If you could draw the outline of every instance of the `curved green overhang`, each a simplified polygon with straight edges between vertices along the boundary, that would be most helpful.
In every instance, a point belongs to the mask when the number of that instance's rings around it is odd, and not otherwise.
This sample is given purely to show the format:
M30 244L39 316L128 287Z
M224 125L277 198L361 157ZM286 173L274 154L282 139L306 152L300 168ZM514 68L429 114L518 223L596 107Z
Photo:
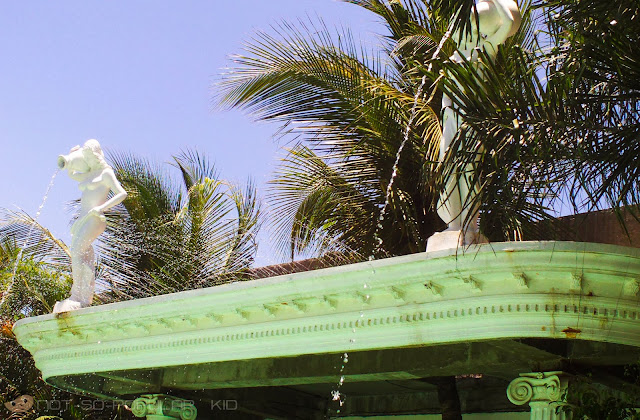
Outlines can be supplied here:
M33 354L37 366L46 378L105 372L147 369L330 353L445 345L493 340L538 338L592 341L640 347L640 249L591 243L563 242L517 242L488 244L467 249L417 254L251 281L239 282L203 289L88 308L57 315L47 315L20 320L13 328L19 342Z

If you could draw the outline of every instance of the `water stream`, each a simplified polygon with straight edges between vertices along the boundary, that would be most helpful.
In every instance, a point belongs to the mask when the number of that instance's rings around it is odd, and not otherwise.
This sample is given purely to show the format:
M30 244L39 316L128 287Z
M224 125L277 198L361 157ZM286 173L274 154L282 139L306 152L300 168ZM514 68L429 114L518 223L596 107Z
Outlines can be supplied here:
M341 413L341 408L344 404L346 400L346 395L341 392L345 379L345 369L349 360L349 356L348 352L352 350L356 342L356 336L357 328L364 325L364 311L361 310L357 319L353 324L351 335L349 340L348 351L346 351L342 354L342 359L338 375L339 379L335 387L331 392L331 402L335 401L337 405L335 411L336 415ZM360 294L363 299L363 305L369 304L370 294L369 296L370 286L365 282L363 285L363 292ZM375 270L372 270L372 274L375 275ZM326 417L330 417L328 412Z
M416 91L410 113L409 119L403 133L403 139L397 152L390 179L385 192L385 201L380 212L374 233L375 246L368 260L375 260L375 254L379 251L383 244L383 240L379 235L379 231L383 228L383 224L387 208L389 204L392 189L397 173L401 154L411 134L411 127L417 114L418 101L423 92L427 78L424 74ZM433 61L437 58L446 42L451 36L455 22L453 19L447 30L441 39L436 49L428 66L428 71L431 72L433 65Z
M342 407L346 400L345 395L341 393L341 389L344 382L345 378L344 374L345 368L349 360L348 352L345 352L342 356L342 362L341 367L339 373L339 380L336 386L336 388L331 391L331 400L337 402L338 406L336 410L336 414L340 414L341 410L340 407Z
M425 74L421 80L421 82L415 94L413 103L407 124L404 130L402 141L396 154L396 157L392 169L391 177L386 189L385 196L385 200L379 215L374 233L375 246L369 258L369 261L375 259L375 254L379 251L383 244L383 239L379 236L379 232L383 227L382 223L383 223L390 200L393 185L397 176L398 168L402 151L410 137L412 124L417 114L418 103L419 99L422 94L427 78Z
M385 200L379 215L374 233L375 246L368 260L370 261L374 260L377 253L383 245L383 241L379 234L380 229L382 229L387 208L389 204L393 185L397 175L401 154L411 134L411 127L417 115L418 109L418 102L423 93L427 78L424 74L416 91L413 102L408 121L403 133L402 141L396 154L391 176L385 192ZM331 402L335 401L338 405L335 411L338 416L341 411L340 407L344 405L346 397L341 391L343 385L345 381L345 369L349 360L349 353L344 351L338 375L339 379L335 387L331 392ZM440 53L446 41L450 38L452 31L454 22L452 22L447 31L442 38L432 57L433 61ZM354 324L352 331L352 335L349 341L349 347L352 348L356 341L356 328L363 323L364 311L360 311L359 318ZM369 299L369 284L363 283L364 295L364 304L368 303ZM433 63L430 63L427 70L431 72ZM329 411L326 416L329 417Z
M22 255L26 247L40 216L56 177L59 172L58 168L53 174L47 187L41 203L37 210L27 234L19 250L13 267L11 279L7 288L2 295L0 302L0 308L3 306L6 300L10 295L14 285L17 271L19 263L22 257Z

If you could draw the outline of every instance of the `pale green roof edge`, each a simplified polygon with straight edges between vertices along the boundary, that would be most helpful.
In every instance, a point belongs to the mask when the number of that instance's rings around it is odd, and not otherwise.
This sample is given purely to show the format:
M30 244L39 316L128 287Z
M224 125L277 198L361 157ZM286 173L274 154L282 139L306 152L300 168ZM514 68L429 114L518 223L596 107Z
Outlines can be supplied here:
M18 321L14 330L21 344L31 351L44 377L124 369L145 368L307 354L411 346L517 337L574 338L640 346L640 314L638 294L640 275L640 249L611 245L569 242L515 242L483 245L456 254L455 250L416 254L226 285L88 308L59 316L46 315Z

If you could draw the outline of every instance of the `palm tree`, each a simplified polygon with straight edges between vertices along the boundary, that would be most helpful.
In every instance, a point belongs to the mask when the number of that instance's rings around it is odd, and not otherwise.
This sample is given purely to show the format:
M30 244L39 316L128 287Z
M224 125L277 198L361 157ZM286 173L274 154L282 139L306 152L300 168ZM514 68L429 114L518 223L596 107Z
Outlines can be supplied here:
M401 1L349 0L381 17L388 32L381 52L364 54L347 31L333 36L324 26L282 24L274 35L259 32L221 82L220 103L246 109L258 119L282 122L284 134L296 134L303 140L288 154L275 178L271 200L281 217L277 223L282 242L292 255L303 250L319 253L334 249L359 252L363 255L391 255L422 250L425 240L440 224L433 214L435 191L443 190L444 180L472 164L478 191L467 205L481 207L481 229L492 241L540 237L560 207L570 207L576 212L607 206L618 209L639 204L638 174L640 27L637 4L630 0L617 0L612 4L591 0L521 1L524 20L518 33L500 48L496 58L465 66L448 62L456 41L451 33L468 31L474 0L407 0ZM464 123L443 164L435 165L434 144L438 135L438 113L441 91L454 98ZM411 139L403 150L382 227L376 221L384 204L395 157L406 131ZM427 95L413 100L422 76L427 76ZM382 57L390 64L379 64Z
M50 312L56 300L61 300L71 287L69 253L66 245L57 239L45 228L40 226L27 213L5 210L0 213L0 218L3 222L0 226L0 283L2 290L0 297L0 317L5 321L16 317L33 316Z
M495 240L540 237L541 221L551 219L554 209L564 205L576 212L604 207L633 209L639 203L639 174L638 147L640 137L639 108L640 35L639 11L636 2L623 0L611 2L562 0L549 2L538 0L527 6L530 24L500 50L496 60L483 59L481 73L492 77L479 77L479 67L454 65L440 59L433 63L455 77L440 80L440 88L456 100L465 124L451 150L480 150L480 153L450 153L440 172L441 178L471 164L475 165L475 176L480 186L478 195L472 198L482 209L481 228ZM460 9L458 22L470 11L467 4ZM438 74L425 72L434 80ZM456 3L443 1L449 7Z
M640 142L640 13L637 2L630 0L618 0L606 3L593 0L575 1L565 2L552 1L547 7L547 25L550 29L550 35L560 50L550 56L559 58L559 72L574 75L571 81L571 90L564 100L564 106L571 111L570 130L563 130L565 136L577 143L575 148L579 156L575 172L580 184L588 193L588 204L595 206L602 203L617 208L624 205L633 207L639 203L640 191L638 183L640 172L640 162L638 158L638 146Z
M111 154L114 171L129 195L121 207L108 214L108 226L98 245L100 275L105 289L102 298L120 300L150 296L209 286L249 278L248 270L253 261L257 245L255 239L259 225L259 209L255 188L250 181L244 191L235 185L219 180L216 170L204 157L193 151L188 151L174 157L173 164L180 174L179 182L175 181L165 169L144 159L128 154Z
M423 17L417 9L414 14L402 8L387 9L380 3L367 3L387 19L392 32L382 52L368 53L356 44L347 30L334 35L323 25L301 22L298 27L283 23L274 35L259 32L247 48L247 55L234 57L235 65L221 82L219 99L220 105L247 109L259 120L276 121L282 124L282 133L296 135L301 141L290 149L271 184L270 204L278 219L275 223L282 250L293 258L301 253L319 254L336 251L363 257L396 255L422 251L427 240L442 225L432 206L435 195L433 175L440 130L437 113L422 93L429 93L416 72L408 72L403 56L392 52L399 40L403 38L416 19ZM400 150L401 156L396 167L394 163ZM424 48L428 52L435 46L429 45Z

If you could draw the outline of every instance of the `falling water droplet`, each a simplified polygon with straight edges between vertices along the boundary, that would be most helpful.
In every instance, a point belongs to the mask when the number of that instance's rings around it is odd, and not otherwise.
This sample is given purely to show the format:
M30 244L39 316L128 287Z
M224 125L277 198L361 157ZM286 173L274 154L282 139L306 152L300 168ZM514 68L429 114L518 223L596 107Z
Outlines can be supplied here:
M339 400L341 395L339 391L337 390L332 390L331 392L332 398L334 401L338 401Z

